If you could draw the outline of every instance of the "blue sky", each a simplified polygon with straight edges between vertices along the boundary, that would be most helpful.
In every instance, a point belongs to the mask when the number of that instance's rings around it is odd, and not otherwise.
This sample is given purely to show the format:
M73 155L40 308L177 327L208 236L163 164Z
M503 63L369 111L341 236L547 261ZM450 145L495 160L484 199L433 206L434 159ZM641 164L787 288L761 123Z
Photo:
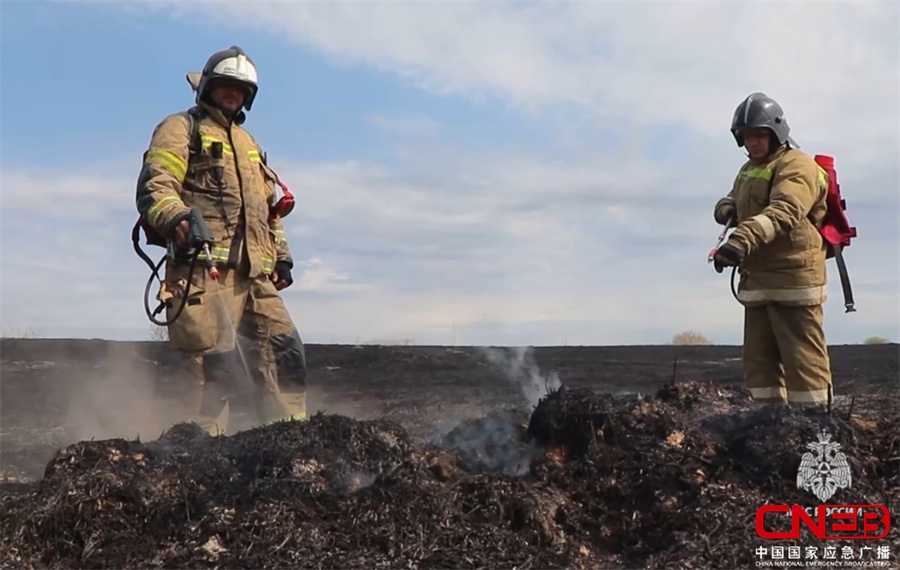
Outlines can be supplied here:
M308 342L388 342L407 339L423 344L620 344L668 342L679 330L699 330L717 343L740 343L742 314L723 277L704 262L718 232L711 216L712 205L729 187L744 158L727 130L734 107L750 92L763 89L781 102L803 150L835 155L858 239L846 253L860 312L845 316L833 261L826 331L832 343L854 343L874 334L900 340L898 193L898 4L827 4L811 13L800 4L782 6L777 22L746 4L634 5L411 4L157 3L3 3L2 39L2 325L5 333L143 340L150 332L140 301L148 269L131 249L135 176L152 129L165 115L188 108L194 100L184 73L199 70L210 53L238 43L258 64L262 89L246 124L298 197L299 207L286 222L297 265L295 284L283 297ZM778 37L788 34L793 49L746 43L733 33L735 20Z
M491 100L480 106L452 98L430 97L391 74L356 65L335 65L312 51L300 48L277 34L262 35L252 30L231 31L179 21L160 13L141 14L78 3L10 3L3 7L4 76L30 86L25 90L4 92L4 107L23 111L5 116L6 134L14 134L18 144L5 149L8 160L40 163L32 146L57 151L64 166L94 159L100 154L140 151L148 136L148 121L182 109L192 98L183 74L188 70L198 70L212 51L237 43L250 53L266 81L253 113L253 132L268 145L308 160L390 159L389 148L398 141L393 133L363 120L370 115L421 117L440 124L447 139L465 139L472 147L495 150L541 148L553 126L523 120L500 101ZM56 147L47 148L46 136L32 126L35 113L63 105L54 115ZM99 135L92 145L83 145L85 121L89 116L93 134ZM58 67L61 51L75 50L77 61ZM289 126L282 123L285 115L291 116ZM160 36L179 39L162 41ZM96 123L106 120L108 127Z

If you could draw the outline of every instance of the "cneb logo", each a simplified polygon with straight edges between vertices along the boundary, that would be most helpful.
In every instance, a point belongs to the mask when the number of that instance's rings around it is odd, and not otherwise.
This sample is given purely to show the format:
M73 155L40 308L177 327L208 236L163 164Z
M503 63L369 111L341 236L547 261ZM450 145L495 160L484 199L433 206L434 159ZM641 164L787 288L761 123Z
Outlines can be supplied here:
M886 506L873 504L819 504L814 510L800 505L772 504L763 506L756 511L756 532L762 539L799 539L801 521L818 539L863 540L873 540L883 538L890 532L890 514ZM802 455L796 481L797 488L811 492L821 501L829 500L838 489L845 489L851 487L852 479L850 464L839 443L831 440L831 435L823 430L818 436L818 441L806 445L810 451ZM768 513L775 514L779 524L773 524L765 518ZM790 518L790 531L783 530L786 516Z
M801 505L770 504L759 508L756 514L756 532L762 539L800 539L800 521L819 539L862 540L873 540L883 538L890 532L890 513L885 506L872 504L850 505L817 505L814 515ZM790 518L790 531L767 530L766 513L787 513Z

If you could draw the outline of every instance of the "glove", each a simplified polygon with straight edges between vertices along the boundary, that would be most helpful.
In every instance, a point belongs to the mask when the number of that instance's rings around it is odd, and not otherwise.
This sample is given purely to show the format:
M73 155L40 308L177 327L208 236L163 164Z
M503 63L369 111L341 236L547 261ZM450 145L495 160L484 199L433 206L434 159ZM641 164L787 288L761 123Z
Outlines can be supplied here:
M724 203L714 211L714 218L716 222L721 225L725 225L730 218L736 218L736 209L734 205L730 203Z
M717 272L721 274L725 266L739 266L744 256L744 252L739 248L727 242L719 247L716 252L714 258L714 267Z
M278 260L275 265L275 270L272 275L271 278L275 284L277 290L282 290L292 285L293 279L291 274L292 264L284 260Z

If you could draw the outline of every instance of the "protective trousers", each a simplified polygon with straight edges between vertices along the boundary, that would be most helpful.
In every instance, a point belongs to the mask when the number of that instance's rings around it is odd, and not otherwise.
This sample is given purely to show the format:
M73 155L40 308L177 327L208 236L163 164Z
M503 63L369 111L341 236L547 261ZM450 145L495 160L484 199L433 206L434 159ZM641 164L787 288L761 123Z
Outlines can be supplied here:
M202 263L196 264L187 304L178 319L169 326L169 340L183 355L184 371L190 384L189 412L194 420L212 434L227 432L231 405L250 409L257 421L264 424L280 419L306 419L306 371L305 350L300 336L274 285L265 274L255 278L248 278L249 264L243 263L236 269L222 268L218 280L212 280ZM170 260L160 298L167 301L168 320L180 304L189 269L185 264L174 265Z
M767 403L780 403L806 405L827 405L833 397L833 390L829 356L823 329L823 305L795 306L772 303L764 305L745 308L743 362L746 386L756 401Z

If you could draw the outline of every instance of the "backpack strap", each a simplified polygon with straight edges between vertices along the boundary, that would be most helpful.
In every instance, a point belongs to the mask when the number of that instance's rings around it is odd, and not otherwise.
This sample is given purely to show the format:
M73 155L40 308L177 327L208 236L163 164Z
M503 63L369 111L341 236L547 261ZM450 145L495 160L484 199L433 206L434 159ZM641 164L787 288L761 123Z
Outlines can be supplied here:
M206 112L200 107L193 107L187 111L188 118L190 122L189 139L188 171L192 169L191 164L193 157L202 153L202 139L200 133L200 121L206 116Z
M842 285L844 300L845 313L856 312L855 303L853 296L851 284L846 266L842 253L843 246L839 244L831 246L834 253L835 260L837 265Z
M826 247L830 247L834 255L838 270L841 283L844 300L845 313L856 312L854 299L848 271L842 253L843 247L839 244L835 245L826 241ZM768 192L770 195L776 174L776 170L773 169L769 183Z

